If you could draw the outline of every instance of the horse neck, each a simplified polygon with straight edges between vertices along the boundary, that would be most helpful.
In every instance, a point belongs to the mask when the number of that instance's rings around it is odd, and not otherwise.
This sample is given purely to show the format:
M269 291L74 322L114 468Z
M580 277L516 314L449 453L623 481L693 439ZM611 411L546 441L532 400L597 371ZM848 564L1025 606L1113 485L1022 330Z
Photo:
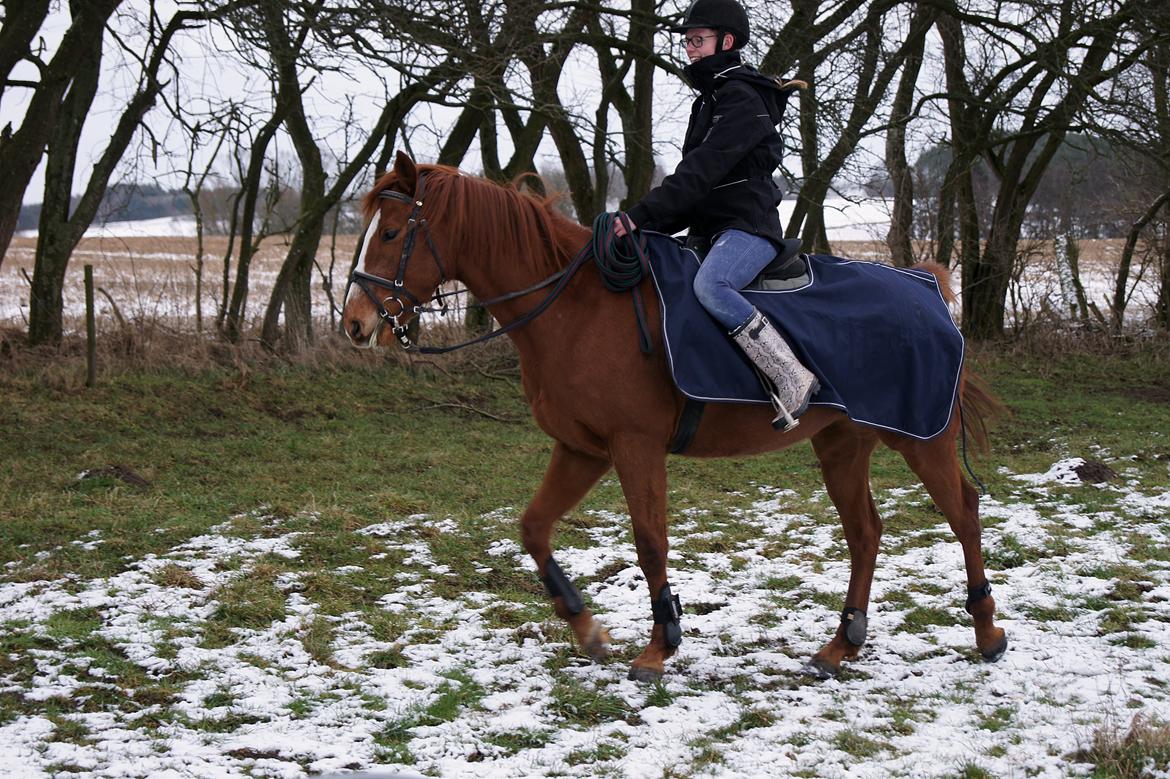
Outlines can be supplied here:
M557 250L543 241L539 245L504 247L485 245L466 247L459 257L458 278L478 300L488 300L531 287L551 276L561 264L556 258ZM488 307L491 314L500 323L505 324L532 310L552 289L551 285L520 297L493 304ZM590 230L567 221L558 223L553 240L555 247L567 247L571 257L589 241ZM539 316L534 322L516 331L513 335L518 344L535 324L541 320ZM537 252L543 255L540 262L533 262L530 255L520 255L526 252Z

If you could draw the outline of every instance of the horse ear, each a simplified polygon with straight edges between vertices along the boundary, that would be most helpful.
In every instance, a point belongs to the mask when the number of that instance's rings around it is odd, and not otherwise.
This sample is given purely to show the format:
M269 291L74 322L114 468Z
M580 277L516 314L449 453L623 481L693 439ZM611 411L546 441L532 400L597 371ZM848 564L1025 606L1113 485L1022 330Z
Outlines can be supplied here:
M417 179L417 169L415 164L411 157L400 149L396 154L395 162L393 170L397 181L408 192L414 192Z

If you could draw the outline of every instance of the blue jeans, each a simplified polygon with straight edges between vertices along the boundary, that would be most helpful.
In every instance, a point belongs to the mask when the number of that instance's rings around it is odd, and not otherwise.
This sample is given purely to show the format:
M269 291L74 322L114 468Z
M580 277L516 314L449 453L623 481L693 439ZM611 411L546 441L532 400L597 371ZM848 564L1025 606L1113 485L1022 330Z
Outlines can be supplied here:
M709 251L694 280L693 289L699 301L707 311L729 331L734 331L748 320L754 308L739 291L753 280L766 265L774 259L777 253L776 247L767 239L739 230L731 229L722 233Z

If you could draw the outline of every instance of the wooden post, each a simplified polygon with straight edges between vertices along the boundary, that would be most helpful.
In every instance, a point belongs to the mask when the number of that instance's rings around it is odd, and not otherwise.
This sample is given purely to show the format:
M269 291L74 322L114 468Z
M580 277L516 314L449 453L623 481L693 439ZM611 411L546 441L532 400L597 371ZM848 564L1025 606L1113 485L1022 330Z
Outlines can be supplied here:
M84 267L86 314L87 348L87 373L86 386L91 388L96 385L96 326L94 306L94 295L93 266L87 263Z

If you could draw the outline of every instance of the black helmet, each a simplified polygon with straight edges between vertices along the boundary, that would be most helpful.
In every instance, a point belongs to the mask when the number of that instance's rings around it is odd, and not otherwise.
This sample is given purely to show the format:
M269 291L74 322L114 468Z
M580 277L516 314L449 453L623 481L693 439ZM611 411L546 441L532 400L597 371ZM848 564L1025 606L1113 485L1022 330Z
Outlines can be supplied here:
M731 33L735 36L737 48L745 45L749 38L749 20L746 12L737 0L693 0L687 10L681 23L671 28L669 32L684 33L691 28L708 28Z

